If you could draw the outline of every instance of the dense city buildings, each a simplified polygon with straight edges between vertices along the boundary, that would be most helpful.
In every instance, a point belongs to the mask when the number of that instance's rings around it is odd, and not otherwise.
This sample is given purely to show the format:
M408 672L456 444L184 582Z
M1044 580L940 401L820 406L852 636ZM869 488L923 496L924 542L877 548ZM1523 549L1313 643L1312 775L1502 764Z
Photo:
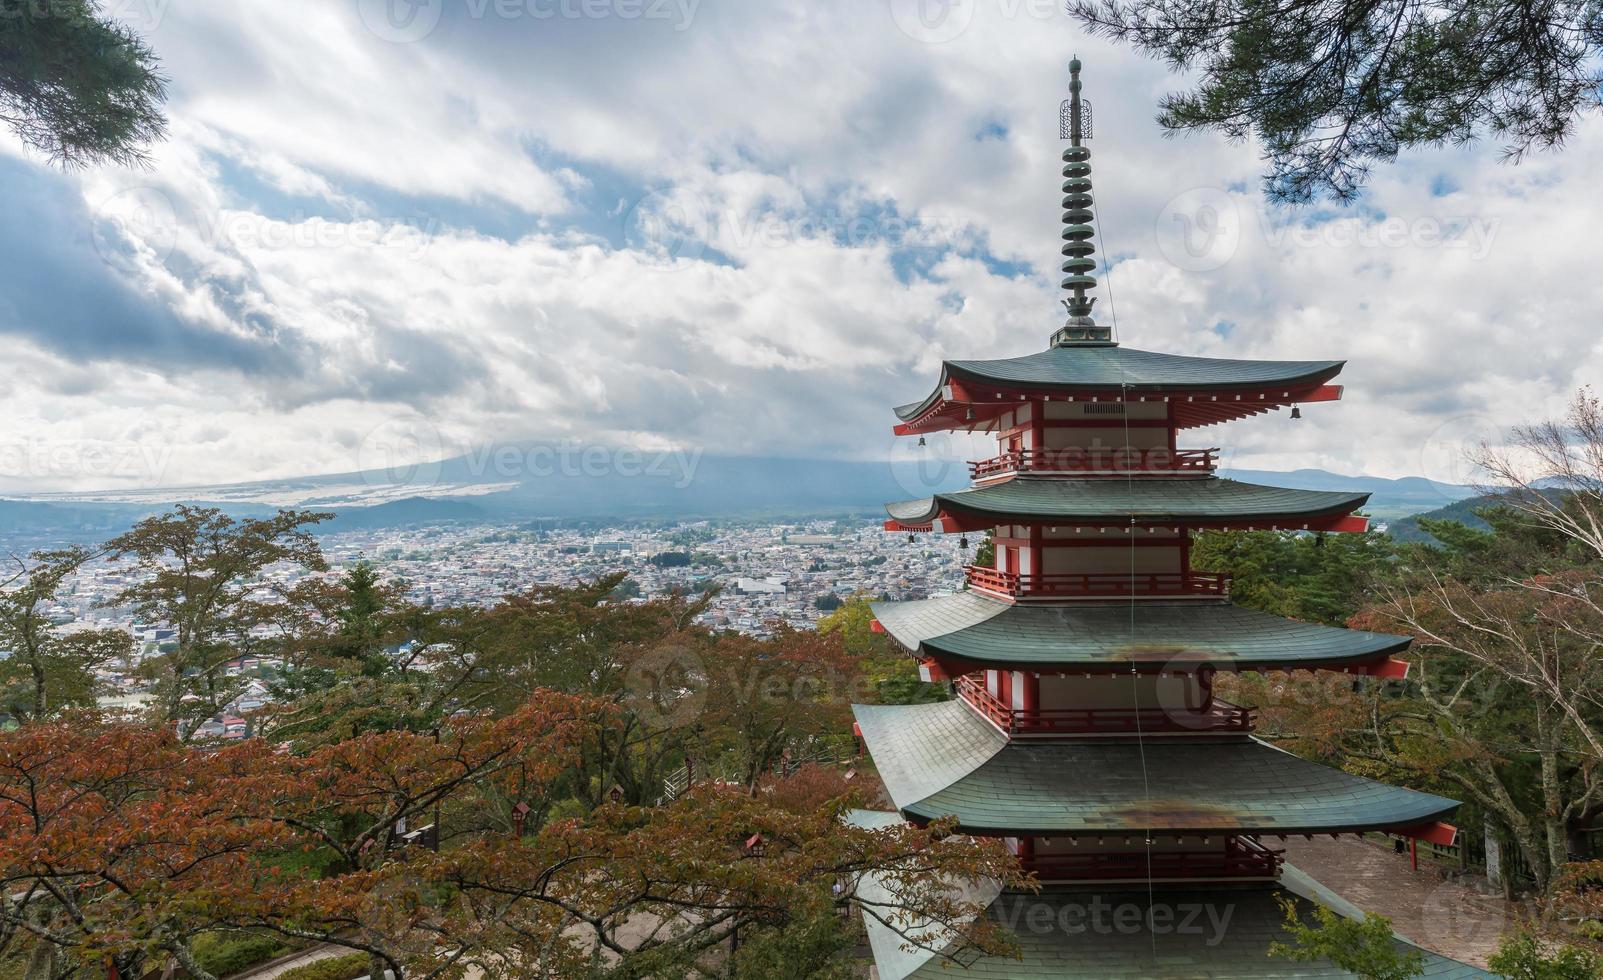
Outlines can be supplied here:
M923 598L962 588L963 550L957 537L887 537L876 522L841 519L779 523L698 521L657 526L441 525L339 532L320 537L333 576L339 575L361 560L373 563L383 580L403 583L408 600L427 606L492 605L507 596L541 586L568 586L620 573L629 576L620 594L635 599L717 590L700 622L709 627L766 636L778 622L808 629L842 601L858 595L874 598ZM177 636L172 624L141 621L111 601L139 574L129 565L100 560L85 567L47 612L67 630L115 626L134 636L136 660L157 653ZM131 663L107 669L107 705L133 708L141 702L142 684L134 678ZM270 570L264 583L288 588L307 572L288 567ZM241 715L261 705L266 690L253 687L232 711ZM270 674L273 665L246 658L235 670Z

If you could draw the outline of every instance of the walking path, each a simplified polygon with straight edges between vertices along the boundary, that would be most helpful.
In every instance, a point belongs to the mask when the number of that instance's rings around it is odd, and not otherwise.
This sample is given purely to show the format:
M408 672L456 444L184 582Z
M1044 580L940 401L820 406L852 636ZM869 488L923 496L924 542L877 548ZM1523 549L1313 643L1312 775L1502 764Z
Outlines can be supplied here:
M294 956L274 960L262 965L232 976L227 980L271 980L293 968L305 965L320 960L346 954L350 950L335 946L318 946L304 951Z
M1433 952L1482 967L1497 949L1501 935L1521 918L1518 907L1498 894L1487 894L1475 885L1485 886L1484 880L1474 876L1448 878L1447 871L1422 859L1418 872L1413 870L1407 855L1398 855L1382 845L1350 838L1292 839L1285 842L1286 860L1360 909L1389 917L1397 934Z

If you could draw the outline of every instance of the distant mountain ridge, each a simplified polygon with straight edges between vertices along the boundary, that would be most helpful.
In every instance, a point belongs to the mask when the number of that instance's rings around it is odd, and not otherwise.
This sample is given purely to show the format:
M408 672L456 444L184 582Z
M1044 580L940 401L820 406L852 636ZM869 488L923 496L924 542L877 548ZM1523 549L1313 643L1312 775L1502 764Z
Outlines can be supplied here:
M238 516L261 516L284 506L326 510L338 516L321 527L327 531L443 523L484 523L538 519L605 520L789 517L829 514L881 515L883 503L960 489L968 484L967 468L960 463L917 461L870 462L615 451L561 454L553 447L529 444L469 454L396 472L379 470L219 486L95 493L43 494L0 500L0 536L102 537L180 502L218 506ZM1221 476L1249 482L1308 489L1370 492L1368 513L1385 521L1433 509L1475 495L1473 490L1416 477L1397 479L1342 475L1314 469L1291 471L1223 470Z
M1220 475L1248 482L1269 484L1298 489L1367 492L1372 495L1365 512L1381 520L1389 521L1445 506L1457 501L1476 496L1478 492L1472 487L1441 483L1422 477L1387 478L1343 475L1317 469L1303 469L1287 472L1236 469L1221 470Z

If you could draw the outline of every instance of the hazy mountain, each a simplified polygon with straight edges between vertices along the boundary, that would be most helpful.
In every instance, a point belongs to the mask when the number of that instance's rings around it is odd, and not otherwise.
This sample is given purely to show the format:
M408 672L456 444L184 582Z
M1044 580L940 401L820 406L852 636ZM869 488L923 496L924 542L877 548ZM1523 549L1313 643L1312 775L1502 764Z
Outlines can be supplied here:
M958 463L866 462L639 452L532 444L496 447L400 471L375 470L210 487L45 495L0 502L0 537L99 540L178 501L218 506L236 515L262 515L282 506L332 511L338 518L322 526L326 531L435 523L541 519L674 519L700 517L748 517L859 513L878 516L884 503L958 489L967 484L967 468ZM1289 473L1230 469L1220 475L1245 481L1309 489L1371 492L1369 513L1388 521L1473 495L1469 488L1443 485L1421 478L1390 479L1346 476L1307 468Z
M1373 494L1365 512L1383 521L1391 521L1410 515L1442 507L1456 501L1476 496L1476 492L1472 487L1439 483L1422 477L1387 478L1343 475L1317 469L1302 469L1289 472L1249 470L1222 470L1221 475L1248 482L1304 489L1367 492Z

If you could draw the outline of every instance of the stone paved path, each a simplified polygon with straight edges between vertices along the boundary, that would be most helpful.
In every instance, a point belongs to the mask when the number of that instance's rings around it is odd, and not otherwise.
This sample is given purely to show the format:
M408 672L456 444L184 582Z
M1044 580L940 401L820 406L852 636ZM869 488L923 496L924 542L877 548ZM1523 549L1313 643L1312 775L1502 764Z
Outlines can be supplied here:
M1397 855L1387 847L1351 838L1285 841L1286 860L1359 908L1389 917L1397 934L1436 953L1483 967L1497 948L1501 934L1520 919L1520 908L1497 895L1488 895L1474 886L1485 881L1471 876L1460 879L1447 877L1446 871L1421 859L1420 870L1413 872L1407 855Z

